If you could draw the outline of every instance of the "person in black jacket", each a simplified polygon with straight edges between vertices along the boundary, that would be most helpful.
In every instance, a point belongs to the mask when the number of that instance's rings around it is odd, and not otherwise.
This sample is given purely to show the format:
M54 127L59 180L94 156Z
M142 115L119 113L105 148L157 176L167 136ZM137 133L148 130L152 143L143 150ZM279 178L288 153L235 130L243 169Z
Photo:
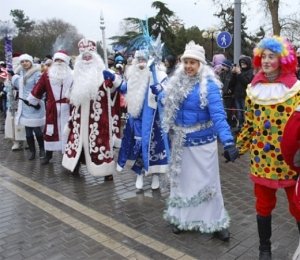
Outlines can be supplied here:
M231 128L237 127L236 126L237 122L235 114L234 107L235 107L234 102L232 90L230 88L230 84L232 76L232 62L226 59L226 60L221 63L221 69L219 69L219 73L217 74L219 77L223 85L222 92L223 101L225 110L227 115L227 121Z
M241 56L239 60L239 66L233 66L232 72L232 76L230 84L230 89L233 94L235 105L236 110L237 108L237 115L239 123L239 128L241 128L244 122L245 99L246 95L246 89L248 84L252 81L254 74L253 69L251 65L252 62L250 57L248 56Z

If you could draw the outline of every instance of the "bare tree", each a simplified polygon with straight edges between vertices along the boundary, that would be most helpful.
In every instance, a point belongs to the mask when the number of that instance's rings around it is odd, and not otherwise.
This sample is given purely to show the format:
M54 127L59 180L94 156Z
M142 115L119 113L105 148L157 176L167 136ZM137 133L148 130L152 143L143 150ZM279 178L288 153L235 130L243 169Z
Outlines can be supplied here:
M280 0L265 0L267 3L268 9L270 13L271 17L273 32L274 35L280 35L282 26L281 25L279 19L279 4Z
M289 18L292 15L285 16L279 15L279 11L283 9L284 7L284 1L276 0L262 0L258 2L261 7L263 11L264 10L266 17L270 17L271 21L272 28L269 29L271 29L273 34L276 35L280 35L283 29L286 35L288 33L287 32L298 27L294 25L299 25L299 19L294 19L293 23ZM220 0L211 0L217 5L233 5L232 0L228 1ZM246 0L243 4L243 5L247 5L247 4ZM296 30L294 34L295 36L296 34ZM265 32L267 28L265 28Z
M58 50L63 49L70 53L70 54L77 55L78 53L77 43L83 36L79 34L75 26L74 26L59 19L49 19L49 20L37 22L35 27L31 34L32 37L39 46L38 48L39 52L39 56L42 56L46 54L52 54Z

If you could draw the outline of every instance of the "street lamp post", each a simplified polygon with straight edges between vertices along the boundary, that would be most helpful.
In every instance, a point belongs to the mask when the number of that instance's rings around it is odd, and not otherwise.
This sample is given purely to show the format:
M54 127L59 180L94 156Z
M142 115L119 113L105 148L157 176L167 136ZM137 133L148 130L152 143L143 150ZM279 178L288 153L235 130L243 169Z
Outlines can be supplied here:
M211 60L213 59L214 51L214 43L217 32L217 29L215 28L210 28L206 30L202 33L202 37L206 39L210 39L211 43Z
M105 30L105 24L103 14L101 11L100 20L100 28L102 32L102 44L104 55L104 60L106 68L108 68L108 62L107 51L106 47Z
M212 32L211 34L211 61L213 59L214 49L214 36Z

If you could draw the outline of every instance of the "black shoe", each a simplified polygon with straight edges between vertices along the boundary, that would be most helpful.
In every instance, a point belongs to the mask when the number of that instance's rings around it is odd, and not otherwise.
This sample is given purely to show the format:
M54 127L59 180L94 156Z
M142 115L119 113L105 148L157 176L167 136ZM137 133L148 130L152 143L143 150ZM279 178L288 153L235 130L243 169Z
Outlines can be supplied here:
M259 256L259 260L272 260L272 256L270 251L260 251Z
M41 163L43 165L45 165L49 163L49 162L52 158L52 151L46 151L45 156L46 157L42 158Z
M36 149L35 148L34 137L30 136L32 137L26 137L28 146L29 146L29 153L28 160L34 160L35 158Z
M172 231L174 234L179 234L183 231L181 230L177 227L178 226L173 225L171 225Z
M28 158L28 160L34 160L35 158L35 152L30 152Z
M73 175L79 175L80 171L80 162L78 162L76 166L72 172Z
M227 229L223 229L219 231L213 233L214 237L222 241L226 242L230 240L230 233L228 229L226 228Z
M104 177L104 181L113 181L113 175L109 175Z
M39 157L42 159L43 158L45 158L46 154L44 149L40 149L39 153Z
M41 159L41 165L45 165L48 164L51 159L52 158L50 158L46 156L45 157Z

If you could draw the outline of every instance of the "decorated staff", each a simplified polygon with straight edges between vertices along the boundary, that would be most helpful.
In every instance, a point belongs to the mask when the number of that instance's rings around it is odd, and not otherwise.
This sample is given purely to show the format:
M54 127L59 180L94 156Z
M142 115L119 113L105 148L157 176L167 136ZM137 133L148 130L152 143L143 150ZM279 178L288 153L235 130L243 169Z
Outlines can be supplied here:
M13 69L12 62L12 39L18 35L18 31L14 23L13 23L9 21L1 22L0 20L0 36L1 40L3 37L5 42L4 44L5 52L6 65L8 70L12 70Z

